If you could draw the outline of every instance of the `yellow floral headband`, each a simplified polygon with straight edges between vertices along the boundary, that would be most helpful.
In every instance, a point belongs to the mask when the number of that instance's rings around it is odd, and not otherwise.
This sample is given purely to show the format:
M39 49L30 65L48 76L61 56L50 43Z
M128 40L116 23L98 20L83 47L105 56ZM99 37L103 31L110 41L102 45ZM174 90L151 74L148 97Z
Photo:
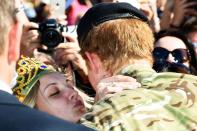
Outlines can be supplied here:
M18 63L18 67L17 71L18 75L17 79L17 83L13 89L12 88L14 95L20 100L18 101L23 102L25 98L29 93L38 80L44 75L56 71L51 67L49 67L41 62L34 58L30 58L24 57L22 56Z

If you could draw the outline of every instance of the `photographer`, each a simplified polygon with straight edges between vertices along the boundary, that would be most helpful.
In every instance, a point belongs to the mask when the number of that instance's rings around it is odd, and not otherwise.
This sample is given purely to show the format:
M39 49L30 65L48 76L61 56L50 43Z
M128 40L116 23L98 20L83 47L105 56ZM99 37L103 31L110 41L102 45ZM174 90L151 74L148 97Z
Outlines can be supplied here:
M56 67L62 71L67 75L68 81L70 81L75 84L81 89L85 90L85 92L91 96L94 96L95 92L91 89L91 85L89 83L87 75L87 68L84 60L79 53L80 49L78 42L75 35L68 32L60 32L62 31L55 28L53 28L53 32L59 31L59 37L62 37L66 42L57 43L55 42L51 43L50 41L54 41L56 39L47 37L46 29L47 31L48 29L50 35L50 31L48 26L47 28L45 22L39 25L35 23L31 22L24 24L21 46L21 55L38 58L46 64L50 64ZM57 20L59 24L58 23L58 27L61 25L66 25L65 17L59 17ZM45 24L44 27L44 31L41 32L40 29L43 24ZM40 49L45 51L47 52L39 52ZM42 43L42 41L46 41L49 43ZM42 38L43 34L46 36ZM50 54L47 54L49 50Z

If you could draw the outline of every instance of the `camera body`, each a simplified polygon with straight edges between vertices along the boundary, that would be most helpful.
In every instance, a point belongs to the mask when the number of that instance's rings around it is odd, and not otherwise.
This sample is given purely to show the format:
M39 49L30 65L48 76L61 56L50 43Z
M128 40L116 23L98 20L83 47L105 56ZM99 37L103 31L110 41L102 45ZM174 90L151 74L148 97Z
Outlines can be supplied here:
M40 32L40 36L41 44L45 45L49 48L47 49L52 49L57 46L60 45L58 44L64 42L64 37L62 35L63 30L64 32L64 28L65 26L58 23L57 22L55 19L47 19L47 20L40 24L39 27L38 31Z

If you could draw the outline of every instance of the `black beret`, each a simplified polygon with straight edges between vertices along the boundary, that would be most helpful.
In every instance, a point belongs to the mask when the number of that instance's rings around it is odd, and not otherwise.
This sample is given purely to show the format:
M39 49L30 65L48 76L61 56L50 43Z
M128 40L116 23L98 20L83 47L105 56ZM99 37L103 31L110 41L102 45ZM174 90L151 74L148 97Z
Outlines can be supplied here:
M97 4L88 10L85 14L81 19L78 25L77 31L78 39L79 41L84 40L84 39L93 26L96 26L104 22L111 20L123 18L135 18L139 19L143 21L148 21L147 17L139 10L133 6L128 3L121 2L119 3L103 3Z

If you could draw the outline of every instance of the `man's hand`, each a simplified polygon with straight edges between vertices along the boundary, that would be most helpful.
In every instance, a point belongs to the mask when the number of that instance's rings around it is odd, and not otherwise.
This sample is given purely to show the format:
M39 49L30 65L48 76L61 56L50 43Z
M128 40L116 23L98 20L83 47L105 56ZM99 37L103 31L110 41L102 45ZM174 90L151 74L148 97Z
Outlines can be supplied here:
M95 101L97 101L104 97L104 96L108 94L112 94L120 92L127 89L131 90L137 88L141 86L142 85L135 80L137 79L132 78L132 77L120 75L116 75L116 76L109 77L101 80L98 84L97 86L98 92L97 90Z

